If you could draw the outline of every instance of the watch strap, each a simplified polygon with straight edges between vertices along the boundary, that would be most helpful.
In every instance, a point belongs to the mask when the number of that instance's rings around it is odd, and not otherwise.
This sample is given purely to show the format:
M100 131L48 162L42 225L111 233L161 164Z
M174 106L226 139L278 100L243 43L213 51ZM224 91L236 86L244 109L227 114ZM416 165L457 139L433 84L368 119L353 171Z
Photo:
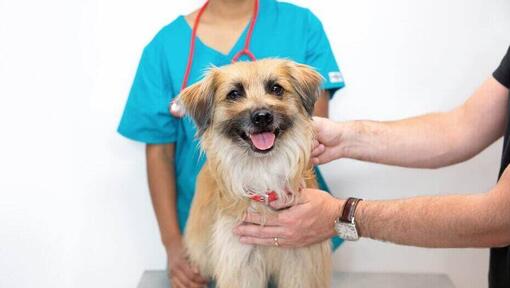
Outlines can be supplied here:
M339 219L341 222L348 223L352 223L353 221L357 205L362 199L351 197L346 200L346 201L344 205L342 213Z

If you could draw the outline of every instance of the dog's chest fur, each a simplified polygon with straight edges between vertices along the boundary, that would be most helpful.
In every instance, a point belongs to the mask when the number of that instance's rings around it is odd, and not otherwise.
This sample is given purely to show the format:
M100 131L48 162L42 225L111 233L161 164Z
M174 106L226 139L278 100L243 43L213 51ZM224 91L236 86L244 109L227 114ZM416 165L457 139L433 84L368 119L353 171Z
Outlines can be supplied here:
M285 145L278 146L275 152L264 157L255 157L246 153L244 149L240 149L228 139L214 136L207 138L203 145L207 147L208 161L214 171L219 183L225 191L220 191L226 194L234 200L241 199L246 199L253 194L264 194L268 192L273 191L277 193L278 199L285 200L289 197L295 196L295 194L289 194L286 192L296 192L309 168L308 160L302 155L306 155L312 144L307 141L300 141L297 139L311 139L311 135L306 135L308 129L303 129L303 131L292 132L285 136Z

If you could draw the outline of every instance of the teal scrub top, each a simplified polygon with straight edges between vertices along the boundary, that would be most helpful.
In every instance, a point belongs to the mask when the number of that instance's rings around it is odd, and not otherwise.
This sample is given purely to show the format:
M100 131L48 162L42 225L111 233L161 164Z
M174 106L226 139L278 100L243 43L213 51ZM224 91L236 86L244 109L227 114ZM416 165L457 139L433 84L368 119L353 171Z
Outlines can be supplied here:
M176 197L178 218L180 229L184 230L195 189L196 178L206 158L200 152L199 142L195 136L196 128L190 117L175 118L168 111L170 101L179 94L187 63L192 29L183 16L179 17L160 30L144 49L118 129L120 134L133 140L151 144L175 143L175 172L177 193ZM323 89L329 90L332 96L336 90L344 87L344 82L320 20L309 10L294 5L273 0L259 0L259 14L253 31L250 49L257 59L272 57L285 58L314 67L324 78ZM201 79L205 69L211 65L222 66L230 63L234 55L243 48L247 31L246 27L241 36L228 54L222 53L206 45L197 38L192 67L188 86ZM317 172L322 190L328 190L321 175ZM340 245L342 239L335 237L332 244L335 249Z

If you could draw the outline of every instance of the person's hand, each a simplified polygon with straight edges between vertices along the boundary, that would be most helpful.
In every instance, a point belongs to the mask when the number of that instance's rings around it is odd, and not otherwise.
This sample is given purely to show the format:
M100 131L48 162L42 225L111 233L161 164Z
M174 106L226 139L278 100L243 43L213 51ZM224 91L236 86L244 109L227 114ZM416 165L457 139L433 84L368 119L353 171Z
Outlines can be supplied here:
M336 199L326 192L315 189L303 189L297 204L287 209L280 211L274 216L267 216L265 219L259 214L248 211L242 224L234 228L234 234L240 236L240 242L244 244L251 244L269 246L275 246L275 237L280 247L302 247L323 241L335 235L334 222L339 215L343 206L343 201Z
M185 251L182 246L172 247L172 249L167 252L168 263L169 271L169 279L172 288L186 288L190 287L195 288L199 288L206 287L207 283L208 283L207 279L200 275L200 273L197 267L193 267L189 262L186 256Z
M316 165L326 163L339 158L343 156L341 151L342 137L342 132L340 124L326 118L317 117L313 117L313 125L315 130L316 136L313 147L312 152L312 163Z

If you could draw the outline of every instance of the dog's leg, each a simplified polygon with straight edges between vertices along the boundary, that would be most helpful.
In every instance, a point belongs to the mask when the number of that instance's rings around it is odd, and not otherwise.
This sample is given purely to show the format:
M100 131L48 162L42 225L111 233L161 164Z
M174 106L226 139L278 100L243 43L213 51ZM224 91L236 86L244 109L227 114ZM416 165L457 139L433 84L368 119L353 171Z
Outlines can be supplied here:
M280 249L280 265L279 270L276 276L277 280L278 288L316 288L331 287L331 250L329 241L306 247L294 249ZM279 251L272 251L277 253Z
M210 261L209 253L208 240L209 238L204 237L198 233L194 233L198 228L191 230L193 232L185 234L184 242L190 262L199 269L201 275L205 277L212 278L212 269L213 265ZM202 234L207 235L207 233L202 232ZM186 229L191 228L190 226ZM207 229L206 227L202 229ZM192 227L195 228L196 226Z
M212 257L215 264L214 273L218 288L266 288L268 279L264 261L260 250L254 246L241 244L237 236L233 234L232 230L238 222L234 219L228 216L220 216L216 221L212 242Z

